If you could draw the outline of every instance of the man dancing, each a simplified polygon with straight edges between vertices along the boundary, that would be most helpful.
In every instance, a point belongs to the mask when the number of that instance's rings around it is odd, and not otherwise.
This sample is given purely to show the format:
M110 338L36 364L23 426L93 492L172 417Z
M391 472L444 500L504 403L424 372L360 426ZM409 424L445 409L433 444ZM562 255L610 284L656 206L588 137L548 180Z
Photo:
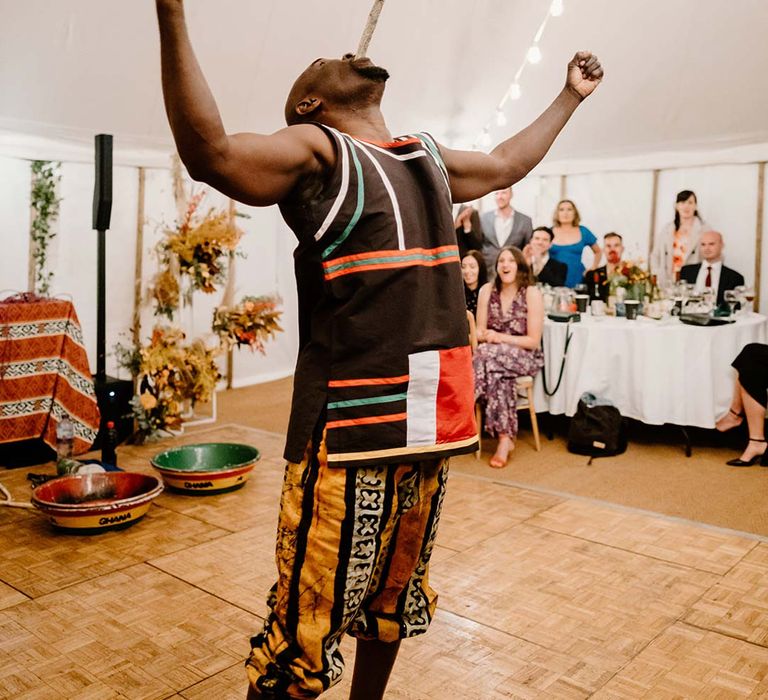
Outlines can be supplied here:
M284 109L287 127L271 135L226 134L213 98L194 55L185 26L182 0L156 0L160 28L163 90L166 108L178 151L191 176L244 203L259 206L276 204L298 240L295 261L299 301L300 345L285 455L287 462L277 535L278 580L269 596L270 613L246 663L250 698L313 698L338 681L344 668L338 644L345 631L358 638L351 699L381 699L402 638L425 632L435 610L436 595L428 583L428 567L444 493L449 456L476 450L472 370L459 259L450 203L473 200L519 181L540 161L579 103L593 91L604 75L598 59L588 52L577 53L568 65L566 85L537 120L488 154L448 150L424 132L392 138L379 107L389 73L366 58L316 59L292 86Z

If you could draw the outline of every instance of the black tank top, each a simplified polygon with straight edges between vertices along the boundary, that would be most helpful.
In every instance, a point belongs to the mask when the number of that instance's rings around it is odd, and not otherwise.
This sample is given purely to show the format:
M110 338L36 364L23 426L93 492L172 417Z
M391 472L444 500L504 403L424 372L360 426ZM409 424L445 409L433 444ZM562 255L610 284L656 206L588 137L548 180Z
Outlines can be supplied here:
M431 457L470 452L476 450L472 364L459 255L453 225L448 175L435 141L426 133L401 137L389 143L365 142L320 124L336 148L336 167L322 189L281 205L281 213L300 241L294 254L299 303L300 346L294 382L294 395L284 458L298 463L319 420L324 421L329 464L347 467L420 460Z

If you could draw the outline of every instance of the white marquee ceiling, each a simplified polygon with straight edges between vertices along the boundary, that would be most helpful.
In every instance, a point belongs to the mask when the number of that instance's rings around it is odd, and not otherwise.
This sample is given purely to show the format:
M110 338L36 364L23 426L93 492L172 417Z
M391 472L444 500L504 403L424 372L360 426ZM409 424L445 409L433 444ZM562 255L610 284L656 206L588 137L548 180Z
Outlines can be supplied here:
M507 104L508 126L491 129L494 142L526 125L550 101L563 82L565 64L576 49L587 48L601 56L607 78L596 94L581 108L551 153L553 159L609 157L653 151L711 148L768 142L768 50L764 36L768 27L768 2L761 0L564 0L565 14L550 20L541 42L542 63L527 67L522 80L522 99ZM152 0L0 0L0 130L90 142L95 131L113 133L122 147L170 147L170 135L162 107L156 22ZM392 74L383 108L393 133L427 128L445 143L465 147L474 141L512 79L551 0L387 0L369 54ZM337 56L355 48L371 2L363 0L187 0L192 38L229 130L272 131L282 126L282 105L291 82L317 56Z

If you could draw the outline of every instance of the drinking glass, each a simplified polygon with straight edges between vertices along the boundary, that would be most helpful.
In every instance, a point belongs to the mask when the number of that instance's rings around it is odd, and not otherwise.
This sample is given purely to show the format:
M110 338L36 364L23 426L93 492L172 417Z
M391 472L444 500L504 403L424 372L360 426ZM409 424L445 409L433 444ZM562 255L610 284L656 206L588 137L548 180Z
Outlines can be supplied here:
M734 316L736 303L738 302L739 296L735 290L726 290L724 293L724 301L728 304L729 308L730 316Z
M744 293L744 297L746 304L747 313L753 313L754 311L755 290L753 286L750 285L746 287Z
M702 297L703 311L706 313L710 313L714 310L716 299L716 290L710 286L709 288L705 288L702 292Z

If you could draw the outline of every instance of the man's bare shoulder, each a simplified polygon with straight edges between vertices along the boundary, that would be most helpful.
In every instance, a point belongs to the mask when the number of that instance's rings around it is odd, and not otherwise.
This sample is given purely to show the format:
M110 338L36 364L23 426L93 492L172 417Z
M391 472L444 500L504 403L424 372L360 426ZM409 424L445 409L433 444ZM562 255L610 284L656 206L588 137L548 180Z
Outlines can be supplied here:
M309 149L324 165L329 166L335 162L335 149L331 139L327 133L318 125L314 124L298 124L285 127L274 134L296 144L300 144L304 147Z

